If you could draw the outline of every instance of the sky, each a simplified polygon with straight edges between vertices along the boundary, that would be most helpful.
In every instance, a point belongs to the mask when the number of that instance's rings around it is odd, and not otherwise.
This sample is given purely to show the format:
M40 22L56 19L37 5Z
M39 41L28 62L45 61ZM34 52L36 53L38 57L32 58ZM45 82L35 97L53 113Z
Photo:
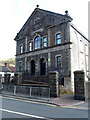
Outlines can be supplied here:
M88 0L0 0L0 60L3 60L9 58L15 57L16 51L16 41L15 43L14 39L16 35L24 24L33 11L36 7L37 3L39 6L39 8L50 11L62 14L65 14L65 10L68 10L69 15L73 18L72 24L73 23L87 38L88 34Z

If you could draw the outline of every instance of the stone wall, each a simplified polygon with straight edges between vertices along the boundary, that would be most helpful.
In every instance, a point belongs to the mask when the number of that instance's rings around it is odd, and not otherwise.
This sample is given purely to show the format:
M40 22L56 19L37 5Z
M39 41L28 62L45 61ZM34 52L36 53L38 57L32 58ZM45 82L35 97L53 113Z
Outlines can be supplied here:
M64 85L66 89L70 92L72 91L72 88L71 77L64 77Z

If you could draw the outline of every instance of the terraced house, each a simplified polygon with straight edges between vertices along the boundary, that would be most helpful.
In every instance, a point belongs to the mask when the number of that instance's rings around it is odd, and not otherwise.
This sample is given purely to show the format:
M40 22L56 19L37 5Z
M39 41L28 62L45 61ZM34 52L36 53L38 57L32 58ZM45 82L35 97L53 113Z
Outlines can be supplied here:
M88 39L71 23L73 19L68 15L68 11L65 11L65 15L60 14L45 10L41 9L37 7L32 13L26 22L21 29L17 34L15 38L16 44L16 72L19 73L23 72L24 73L28 73L29 77L27 81L34 80L36 76L40 82L44 82L48 83L48 79L43 79L48 75L50 71L56 71L60 74L58 79L59 83L60 84L73 90L74 83L73 76L73 72L77 70L83 70L85 73L86 80L88 80L87 76L88 74ZM23 81L25 80L24 78Z

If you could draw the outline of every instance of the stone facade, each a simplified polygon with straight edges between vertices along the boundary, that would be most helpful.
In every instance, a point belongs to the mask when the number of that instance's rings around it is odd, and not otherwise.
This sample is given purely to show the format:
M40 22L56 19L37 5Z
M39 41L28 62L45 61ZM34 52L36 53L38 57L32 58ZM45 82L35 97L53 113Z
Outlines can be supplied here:
M17 34L15 38L16 44L16 73L21 72L25 73L26 71L29 75L29 79L27 80L33 80L34 77L43 76L47 77L50 71L57 71L59 75L58 82L58 83L63 85L67 87L67 86L70 87L69 89L73 90L74 86L73 71L80 69L81 69L85 71L86 79L87 77L87 72L86 63L87 65L86 59L86 55L88 58L88 53L86 53L86 49L85 46L89 47L88 46L87 38L80 33L71 23L72 19L68 14L67 11L65 15L59 14L52 12L44 10L37 8L35 8L35 9L31 15L21 29ZM79 63L82 62L80 61L81 57L80 58L80 53L82 53L83 54L82 61L85 60L84 61L83 63ZM80 50L79 51L79 46L82 44L84 51ZM44 82L48 83L48 79ZM78 65L81 64L81 66ZM79 41L81 40L82 42Z

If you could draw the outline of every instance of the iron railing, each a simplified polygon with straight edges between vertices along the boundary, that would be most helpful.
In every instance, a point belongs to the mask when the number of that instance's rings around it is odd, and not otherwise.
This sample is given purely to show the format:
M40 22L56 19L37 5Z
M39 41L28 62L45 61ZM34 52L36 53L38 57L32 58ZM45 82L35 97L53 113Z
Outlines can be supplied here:
M2 85L2 94L8 94L18 96L34 97L48 97L49 99L50 95L50 88L48 87L41 87L43 86L38 87L34 86L36 87L32 86L23 86L19 85L21 86L17 85Z

